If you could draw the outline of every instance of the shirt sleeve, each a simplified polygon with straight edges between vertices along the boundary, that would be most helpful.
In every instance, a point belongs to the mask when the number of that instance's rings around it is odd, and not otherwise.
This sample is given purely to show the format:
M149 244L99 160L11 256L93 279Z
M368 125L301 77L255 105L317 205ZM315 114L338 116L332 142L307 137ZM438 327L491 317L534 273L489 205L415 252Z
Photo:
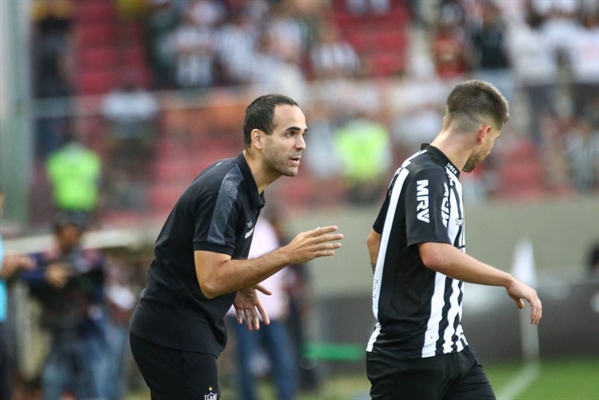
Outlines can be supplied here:
M235 248L238 216L239 215L240 205L235 192L230 194L222 190L210 196L200 196L198 201L194 202L194 216L195 224L193 241L194 251L199 250L210 251L225 254L232 256Z
M448 234L447 225L449 215L448 204L449 189L445 172L435 168L429 168L418 171L408 183L406 188L405 199L406 230L408 246L426 242L438 242L451 244Z

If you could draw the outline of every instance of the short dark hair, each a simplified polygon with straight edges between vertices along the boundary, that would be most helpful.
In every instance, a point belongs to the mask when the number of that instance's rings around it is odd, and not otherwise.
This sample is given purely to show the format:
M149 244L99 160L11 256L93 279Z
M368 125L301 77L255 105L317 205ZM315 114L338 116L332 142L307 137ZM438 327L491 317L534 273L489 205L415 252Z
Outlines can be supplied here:
M256 98L246 109L243 129L244 135L244 144L246 148L250 146L251 142L251 134L252 130L259 129L268 135L272 134L275 125L274 116L274 111L277 105L287 105L299 107L297 103L294 100L287 96L279 94L268 94Z
M71 225L76 227L82 231L85 231L88 225L88 217L85 212L69 211L60 211L55 214L53 221L53 227L55 232L57 232L63 228L63 227Z
M508 102L495 86L487 82L478 80L469 80L456 85L449 95L446 104L446 112L447 124L455 123L457 129L463 131L470 131L478 124L487 122L492 124L495 129L501 129L505 123L509 120L509 111Z

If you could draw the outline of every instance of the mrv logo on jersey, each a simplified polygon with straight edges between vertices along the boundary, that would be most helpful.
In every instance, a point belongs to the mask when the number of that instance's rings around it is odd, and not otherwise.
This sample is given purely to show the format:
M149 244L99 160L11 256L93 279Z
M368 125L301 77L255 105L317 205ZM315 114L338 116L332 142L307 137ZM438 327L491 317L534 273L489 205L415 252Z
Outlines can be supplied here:
M417 218L422 221L428 223L430 222L429 205L429 192L428 188L429 182L428 180L418 180L417 183L417 199L418 203L417 206Z

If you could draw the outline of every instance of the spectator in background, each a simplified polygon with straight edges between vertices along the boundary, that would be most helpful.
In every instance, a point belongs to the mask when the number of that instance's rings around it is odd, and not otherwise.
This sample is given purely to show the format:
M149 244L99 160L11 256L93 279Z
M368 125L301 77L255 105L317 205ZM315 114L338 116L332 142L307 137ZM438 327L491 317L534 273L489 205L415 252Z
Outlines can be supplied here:
M432 55L436 70L437 75L442 79L458 79L468 71L468 65L465 39L462 34L462 28L457 21L452 18L445 16L442 12L442 16L437 22L437 26L432 36L431 47Z
M341 155L344 166L342 173L348 185L349 200L357 205L369 204L378 199L388 177L386 175L391 165L392 159L390 135L385 127L379 123L363 108L357 108L355 116L334 133L337 153Z
M109 135L109 167L107 171L110 186L108 190L110 194L109 206L120 209L145 208L143 191L145 182L147 178L147 169L154 152L157 119L158 115L158 102L154 94L140 86L137 80L137 76L130 73L124 73L120 86L106 95L102 103L102 113L108 123Z
M212 29L207 25L197 20L202 21L191 10L187 10L184 15L183 21L173 32L171 38L171 46L173 50L175 59L175 81L178 87L183 89L198 88L205 88L214 85L217 81L214 68L214 41ZM197 5L201 3L194 3Z
M493 2L483 2L481 6L482 8L482 20L480 26L470 26L470 37L473 48L473 57L472 64L474 71L474 76L478 79L487 81L493 84L503 93L506 100L511 101L513 96L513 79L511 74L507 42L505 34L506 30L506 25L503 19L502 9Z
M595 191L599 188L599 127L590 115L583 115L577 119L573 129L567 132L564 136L564 140L565 154L567 158L569 167L570 178L574 186L579 192L586 193L591 193Z
M33 50L32 54L34 58L34 93L37 98L58 97L67 96L71 91L69 79L68 56L71 49L71 45L69 36L73 20L73 3L69 0L34 0L31 6L31 18L33 22Z
M555 105L556 85L558 78L558 68L557 57L553 45L542 32L543 18L529 7L527 11L525 24L512 23L509 27L508 40L508 46L513 69L515 85L521 89L525 97L529 124L528 131L529 136L538 146L543 142L542 137L541 125L544 119L556 117Z
M581 22L575 31L574 36L567 45L569 66L571 73L573 105L575 114L579 116L587 112L599 109L599 8L593 11L584 9L581 12Z
M302 60L307 51L309 39L309 30L307 24L297 15L289 2L281 2L271 7L269 18L269 22L265 30L266 34L270 37L271 45L271 51L281 59L289 61L294 64L299 64Z
M0 231L0 400L12 400L12 371L7 343L7 334L5 324L7 316L8 304L8 296L7 281L15 275L18 271L33 268L33 263L31 259L25 256L13 254L11 255L5 255L3 245L2 236ZM0 186L0 218L2 215L5 196L2 188Z
M404 159L418 150L422 142L430 142L436 135L441 127L441 122L444 111L444 103L447 93L446 87L436 73L434 64L427 54L413 55L409 60L405 75L399 84L390 86L387 104L390 108L388 114L392 116L392 122L393 146L396 159Z
M340 33L336 25L331 22L324 22L317 36L317 41L313 46L310 54L311 62L311 68L315 79L325 79L345 78L354 76L359 70L360 66L360 61L353 47L341 38Z
M270 34L264 32L260 37L257 43L257 47L252 59L251 66L251 82L258 93L284 93L294 98L300 103L305 104L308 97L307 92L307 83L303 74L293 54L278 54L274 48L274 43L276 42Z
M147 43L149 58L154 80L153 85L154 89L168 89L172 88L174 80L174 63L173 50L170 44L170 34L178 25L180 21L180 15L172 0L149 0L149 15L146 21Z
M62 212L57 214L54 220L54 231L55 245L46 251L32 254L35 265L34 270L22 272L21 278L28 283L31 295L40 301L42 309L41 317L41 325L46 328L51 338L50 351L45 360L42 375L44 400L58 400L68 390L79 399L89 399L98 398L99 388L98 377L95 373L99 354L94 351L104 343L103 309L104 295L104 258L96 251L82 249L82 239L87 223L85 216L79 213L68 213Z
M249 4L234 10L230 16L229 21L217 29L216 54L217 61L223 82L228 85L236 85L249 83L251 76L251 63L247 60L252 60L254 55L255 48L260 36L259 27L261 16L255 14Z
M188 7L189 12L192 16L196 24L213 29L221 23L226 17L226 10L223 4L220 0L190 0Z
M313 313L313 295L309 270L307 263L289 265L286 270L284 286L288 299L288 315L286 319L286 325L295 353L295 358L297 365L298 391L308 393L317 393L319 382L313 362L304 357L308 340L307 325ZM268 211L268 218L281 244L289 243L290 239L287 230L286 222L280 209L273 207Z
M108 257L105 270L106 281L105 290L107 315L105 329L105 345L101 354L99 371L99 397L104 400L121 400L125 393L129 369L127 356L129 352L128 342L128 327L130 318L136 302L136 297L130 285L129 272L129 266L113 257Z
M236 340L236 358L238 370L238 388L240 400L258 400L256 389L255 362L258 349L264 349L271 366L270 371L275 383L278 400L291 400L296 398L297 382L297 363L285 322L289 312L288 296L284 288L286 268L264 280L261 284L273 293L268 296L258 295L263 306L270 319L270 324L261 326L259 330L250 331L243 325L237 323L235 307L231 307L229 314L229 322L234 328ZM255 225L254 236L250 249L249 258L255 258L278 248L282 245L276 231L265 215L259 219Z
M51 154L46 163L46 173L52 188L53 203L55 211L76 212L84 213L91 220L98 209L100 194L100 189L102 169L102 162L100 157L96 152L85 147L74 136L71 130L67 128L67 142L62 147Z
M34 98L63 98L72 94L71 75L72 77L73 51L72 41L70 35L73 18L73 3L69 0L34 0L31 6L31 18L33 22L32 41L32 48L33 80L32 85ZM60 147L64 142L63 132L66 121L66 117L42 117L36 121L36 155L41 160L45 160L50 153ZM68 107L64 99L54 103L54 110L61 114L66 114Z

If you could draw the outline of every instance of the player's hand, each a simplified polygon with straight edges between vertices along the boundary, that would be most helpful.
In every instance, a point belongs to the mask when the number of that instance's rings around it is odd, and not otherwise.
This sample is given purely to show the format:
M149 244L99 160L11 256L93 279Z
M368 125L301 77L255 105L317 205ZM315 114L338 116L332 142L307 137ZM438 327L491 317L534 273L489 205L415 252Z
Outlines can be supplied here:
M338 230L338 226L327 226L325 227L319 227L313 230L300 233L284 248L288 253L290 260L290 264L300 264L305 263L319 257L331 256L335 255L335 250L341 248L342 245L338 241L343 239L343 234L339 233L333 233Z
M267 295L271 295L273 293L260 284L251 287L239 290L233 304L236 310L237 320L240 325L245 318L247 329L250 331L259 329L260 325L260 321L259 316L261 316L265 324L269 325L270 321L266 312L261 303L257 293L259 291Z
M523 299L529 302L531 306L531 324L538 324L542 316L542 304L537 294L536 290L521 282L515 279L506 289L509 296L515 301L518 308L523 309L525 305Z

